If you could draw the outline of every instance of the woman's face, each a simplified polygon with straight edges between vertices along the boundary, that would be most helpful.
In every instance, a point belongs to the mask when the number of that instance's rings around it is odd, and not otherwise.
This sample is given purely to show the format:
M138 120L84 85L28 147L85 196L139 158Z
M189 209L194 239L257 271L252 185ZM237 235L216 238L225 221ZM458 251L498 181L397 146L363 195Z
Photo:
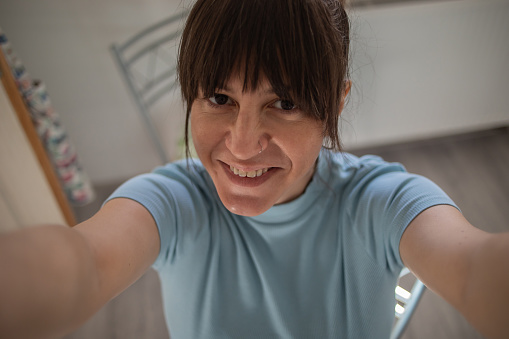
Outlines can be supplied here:
M303 193L313 174L316 161L322 145L324 124L308 116L291 102L277 96L267 80L263 79L255 91L242 92L243 80L239 77L232 77L225 87L210 98L204 98L202 92L193 103L191 109L191 129L194 145L200 159L213 180L221 200L227 209L233 213L246 216L260 215L274 205L293 200Z

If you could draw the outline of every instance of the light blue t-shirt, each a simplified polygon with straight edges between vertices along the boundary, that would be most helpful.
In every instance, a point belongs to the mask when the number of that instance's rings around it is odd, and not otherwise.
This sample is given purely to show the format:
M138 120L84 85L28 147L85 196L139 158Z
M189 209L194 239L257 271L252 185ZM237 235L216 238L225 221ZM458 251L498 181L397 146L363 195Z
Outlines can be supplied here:
M245 217L232 214L222 205L211 179L200 163L196 160L187 167L185 161L170 164L129 180L109 198L126 197L139 202L152 214L158 226L161 240L161 249L154 267L160 274L166 322L172 339L259 338L388 338L394 317L394 290L398 275L403 265L399 253L399 243L406 226L421 212L432 205L445 204L454 205L450 198L438 187L426 178L407 173L400 164L387 163L378 157L370 156L359 158L352 155L322 152L314 175L304 194L292 202L275 206L257 217Z

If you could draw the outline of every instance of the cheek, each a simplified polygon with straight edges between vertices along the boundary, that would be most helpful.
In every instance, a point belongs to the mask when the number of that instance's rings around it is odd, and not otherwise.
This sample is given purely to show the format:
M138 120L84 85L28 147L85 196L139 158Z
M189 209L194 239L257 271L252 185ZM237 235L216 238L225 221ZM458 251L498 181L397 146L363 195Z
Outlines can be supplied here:
M191 133L192 141L197 153L201 159L201 154L204 152L208 145L205 141L211 137L208 134L208 130L200 123L199 119L194 118L191 115Z
M190 121L190 129L193 143L197 153L200 158L206 153L210 152L221 140L224 134L224 131L222 131L221 124L219 124L213 119L207 118L207 115L197 113L191 114Z
M285 136L287 150L299 158L305 159L309 153L314 154L321 150L323 142L322 124L315 121L310 121L299 126L299 128L286 130Z
M322 148L323 142L323 135L321 126L313 122L308 125L308 128L301 130L300 134L295 132L292 144L290 145L294 164L299 171L297 172L308 172L310 168L312 168Z

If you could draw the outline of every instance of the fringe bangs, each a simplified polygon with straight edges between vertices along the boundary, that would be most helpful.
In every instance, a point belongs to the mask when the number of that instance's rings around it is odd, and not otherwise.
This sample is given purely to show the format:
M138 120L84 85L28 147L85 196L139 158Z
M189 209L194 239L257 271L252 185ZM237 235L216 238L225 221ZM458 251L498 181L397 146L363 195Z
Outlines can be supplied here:
M219 89L224 88L231 76L239 76L244 80L243 91L252 91L257 89L263 76L267 78L278 96L292 101L314 118L323 121L325 126L324 137L330 140L331 148L339 150L338 122L340 105L345 82L348 76L348 37L349 22L343 7L335 0L318 0L314 1L298 0L198 0L190 14L184 30L179 53L178 72L183 98L187 105L186 132L189 118L190 108L201 88L205 96L211 96Z

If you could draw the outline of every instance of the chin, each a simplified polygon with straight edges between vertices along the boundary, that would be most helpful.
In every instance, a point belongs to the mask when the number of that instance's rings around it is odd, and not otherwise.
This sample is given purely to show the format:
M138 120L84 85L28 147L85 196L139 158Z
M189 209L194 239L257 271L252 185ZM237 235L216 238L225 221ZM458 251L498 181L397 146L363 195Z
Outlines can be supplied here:
M220 195L220 198L224 206L232 213L238 215L249 217L260 215L270 209L274 205L265 201L264 202L261 198L247 197L224 197Z

